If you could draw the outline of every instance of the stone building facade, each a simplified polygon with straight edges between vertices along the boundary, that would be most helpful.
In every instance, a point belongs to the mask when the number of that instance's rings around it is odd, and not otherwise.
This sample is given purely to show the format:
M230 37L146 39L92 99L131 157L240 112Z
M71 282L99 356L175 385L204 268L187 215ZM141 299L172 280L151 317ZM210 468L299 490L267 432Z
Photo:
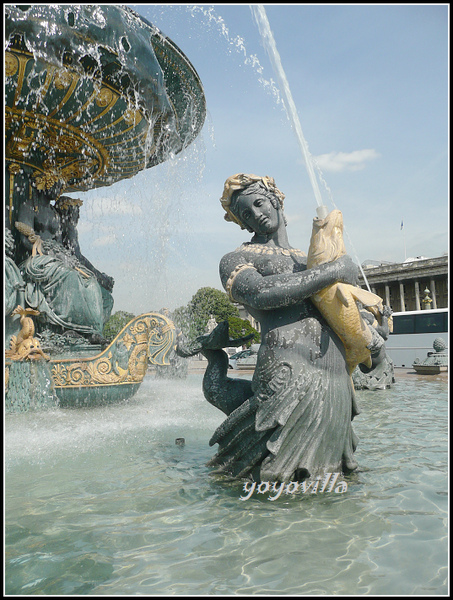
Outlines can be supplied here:
M424 306L425 291L428 290L432 309L448 307L448 254L436 258L416 259L402 263L381 264L377 266L363 265L363 270L371 291L381 297L386 305L390 306L394 312L401 312L417 310L423 310ZM359 284L362 288L368 289L362 274L359 279Z

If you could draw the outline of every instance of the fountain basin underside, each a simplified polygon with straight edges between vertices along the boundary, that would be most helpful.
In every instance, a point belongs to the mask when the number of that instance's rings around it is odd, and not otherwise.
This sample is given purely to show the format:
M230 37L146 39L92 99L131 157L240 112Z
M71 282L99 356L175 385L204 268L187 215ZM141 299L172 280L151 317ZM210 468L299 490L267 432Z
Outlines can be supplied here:
M106 5L8 5L5 9L5 194L6 226L11 232L9 255L14 267L16 303L28 309L35 299L24 296L26 286L43 293L52 318L58 317L60 305L55 308L40 287L42 280L22 281L21 267L30 250L22 238L55 242L63 252L59 259L60 273L71 271L64 261L75 259L74 247L69 248L58 228L72 220L65 214L66 222L54 207L61 193L84 191L113 184L163 162L189 145L201 131L206 113L205 100L201 82L193 66L177 45L154 26L126 6ZM159 365L166 364L166 354L172 347L175 327L153 312L137 318L145 323L143 330L135 320L102 352L95 352L95 348L75 348L61 356L51 348L47 352L51 359L39 368L44 386L50 381L61 406L109 403L132 396L141 384L149 362ZM12 413L16 405L23 411L39 397L40 389L35 390L31 382L23 396L18 381L29 381L28 372L39 366L16 362L9 381ZM81 316L73 309L70 318L58 322L63 334L82 330L87 319L100 335L102 330L101 316L94 319L80 308ZM19 325L8 313L10 324L6 346ZM49 333L49 322L43 318L39 335ZM23 359L12 352L5 366ZM58 287L54 274L46 270L46 278ZM46 196L49 206L39 205L40 194ZM43 254L41 248L33 246L32 257ZM23 207L34 210L35 217L31 219ZM38 213L48 217L35 218Z
M5 111L6 157L10 167L14 164L46 177L57 175L64 180L66 192L85 190L107 185L132 176L167 159L171 153L178 153L195 139L203 126L206 110L202 85L194 68L179 48L156 28L129 9L116 6L70 6L44 6L11 7L6 8Z

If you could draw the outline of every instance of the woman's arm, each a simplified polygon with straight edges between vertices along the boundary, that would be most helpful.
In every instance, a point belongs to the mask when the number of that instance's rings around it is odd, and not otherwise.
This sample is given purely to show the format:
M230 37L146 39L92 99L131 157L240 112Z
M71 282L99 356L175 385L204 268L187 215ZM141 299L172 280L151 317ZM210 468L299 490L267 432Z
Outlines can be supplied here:
M355 285L358 277L358 268L349 256L345 255L333 262L295 273L287 273L263 276L255 269L251 263L247 267L247 261L239 253L233 252L222 258L220 265L220 274L223 286L235 301L260 310L268 310L297 304L327 286L339 281Z
M20 205L16 221L22 224L22 227L16 227L20 233L20 243L27 251L29 254L32 250L33 246L33 242L29 240L29 234L25 233L26 228L34 229L34 221L35 215L32 207L28 203L24 202ZM23 226L27 226L24 228Z

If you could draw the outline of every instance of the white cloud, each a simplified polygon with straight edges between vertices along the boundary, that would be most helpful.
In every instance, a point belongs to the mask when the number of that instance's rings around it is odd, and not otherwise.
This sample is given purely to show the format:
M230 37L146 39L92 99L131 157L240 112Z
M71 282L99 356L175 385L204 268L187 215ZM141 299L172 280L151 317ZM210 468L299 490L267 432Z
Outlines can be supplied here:
M380 157L380 154L373 149L365 149L363 150L358 150L347 153L345 152L332 152L325 154L317 155L314 159L322 171L332 172L355 171L363 169L365 167L365 163Z

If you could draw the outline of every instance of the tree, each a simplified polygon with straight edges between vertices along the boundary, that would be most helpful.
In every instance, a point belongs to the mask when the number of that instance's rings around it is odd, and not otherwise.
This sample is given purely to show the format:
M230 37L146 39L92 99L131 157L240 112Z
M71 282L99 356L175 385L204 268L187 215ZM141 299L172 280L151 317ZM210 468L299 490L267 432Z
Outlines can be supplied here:
M232 339L236 339L247 335L253 332L254 336L247 344L247 348L252 344L260 342L260 334L251 324L247 319L242 319L238 317L231 317L229 320L229 334Z
M118 311L110 316L110 317L104 326L103 333L104 337L110 341L112 341L120 332L135 316L131 313L123 311Z
M239 312L237 308L229 299L226 293L211 287L205 287L199 289L188 304L188 311L190 316L189 337L192 339L205 332L206 325L211 315L216 319L217 323L232 317L239 317Z
M254 333L254 337L247 345L259 341L260 335L258 331L252 327L249 321L240 318L238 308L230 300L226 293L210 287L205 287L199 289L189 302L187 306L178 308L173 312L172 317L173 322L180 328L185 336L190 340L192 340L206 332L206 326L209 319L212 315L218 323L228 319L229 323L229 333L231 338L237 338L242 337L250 333Z

